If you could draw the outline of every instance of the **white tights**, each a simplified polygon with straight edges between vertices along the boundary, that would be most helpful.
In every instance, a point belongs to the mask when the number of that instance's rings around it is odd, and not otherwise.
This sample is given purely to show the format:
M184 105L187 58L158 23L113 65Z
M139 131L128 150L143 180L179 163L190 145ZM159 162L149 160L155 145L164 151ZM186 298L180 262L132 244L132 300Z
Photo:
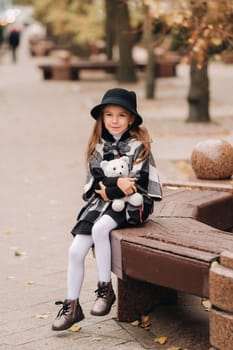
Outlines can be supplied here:
M69 249L68 270L68 291L67 298L73 300L79 297L84 277L84 273L85 265L84 267L85 258L93 244L95 245L95 253L98 271L99 273L99 281L105 282L109 282L111 278L111 248L109 235L111 230L117 227L117 223L108 215L103 215L94 225L92 229L91 235L85 235L80 234L76 235Z

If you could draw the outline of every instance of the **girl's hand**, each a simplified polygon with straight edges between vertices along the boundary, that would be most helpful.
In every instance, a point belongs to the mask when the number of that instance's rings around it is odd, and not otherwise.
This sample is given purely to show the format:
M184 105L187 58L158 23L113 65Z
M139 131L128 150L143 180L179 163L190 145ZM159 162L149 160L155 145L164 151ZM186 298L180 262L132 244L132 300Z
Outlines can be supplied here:
M117 181L117 185L122 192L124 192L125 195L128 196L138 191L135 185L136 178L123 178L119 177Z
M106 194L106 190L105 192L106 187L104 186L103 182L99 182L100 189L99 190L95 190L95 192L101 196L104 201L109 201L109 200Z

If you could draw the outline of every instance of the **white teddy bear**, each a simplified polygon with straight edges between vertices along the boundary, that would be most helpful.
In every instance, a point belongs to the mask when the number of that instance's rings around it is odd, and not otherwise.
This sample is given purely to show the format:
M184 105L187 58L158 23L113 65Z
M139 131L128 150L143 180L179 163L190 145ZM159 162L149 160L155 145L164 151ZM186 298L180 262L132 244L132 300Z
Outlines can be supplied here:
M128 177L129 173L129 158L126 156L124 156L119 158L108 161L105 160L100 163L100 165L104 172L105 176L110 177ZM143 196L139 193L137 192L129 196L124 197L120 199L114 199L112 202L112 209L117 212L119 212L123 210L125 206L125 202L127 202L134 206L138 206L142 205L143 201Z

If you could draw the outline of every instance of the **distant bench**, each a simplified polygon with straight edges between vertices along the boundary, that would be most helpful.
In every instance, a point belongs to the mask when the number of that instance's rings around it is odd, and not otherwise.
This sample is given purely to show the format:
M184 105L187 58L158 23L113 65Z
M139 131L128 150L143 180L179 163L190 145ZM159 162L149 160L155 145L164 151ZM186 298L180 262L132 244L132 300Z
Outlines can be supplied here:
M147 223L139 227L114 230L111 234L112 252L112 271L118 276L118 320L129 322L138 319L143 315L148 314L158 303L175 303L177 290L202 297L209 297L213 306L210 313L210 343L218 349L223 350L232 350L233 336L233 234L225 231L233 228L233 193L203 190L191 190L177 189L175 190L166 190L163 201L155 204L155 211L156 217L152 217Z
M116 74L119 67L119 63L115 61L103 61L81 60L75 59L68 62L61 62L63 61L52 58L47 60L47 62L39 64L38 68L42 71L44 80L71 80L75 81L80 80L80 72L85 70L86 71L104 71L104 72ZM155 76L159 77L163 77L176 76L176 67L180 59L171 57L171 58L158 59L156 63L155 72ZM135 69L142 71L145 71L146 64L142 63L134 63Z

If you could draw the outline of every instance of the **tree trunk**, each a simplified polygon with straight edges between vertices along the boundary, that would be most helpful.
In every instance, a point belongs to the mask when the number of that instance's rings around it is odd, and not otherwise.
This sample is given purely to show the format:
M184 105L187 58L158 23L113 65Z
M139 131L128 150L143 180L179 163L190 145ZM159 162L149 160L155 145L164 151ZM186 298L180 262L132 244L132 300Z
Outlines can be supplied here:
M189 112L187 122L210 122L209 107L209 90L208 67L208 61L207 56L201 68L198 68L196 58L192 58L191 64L190 75L190 86L188 95L187 99L189 104Z
M147 64L146 68L145 77L146 99L152 99L154 98L155 88L155 56L153 48L152 26L152 22L149 10L149 6L148 5L144 5L144 18L143 33L143 37L148 56L147 60Z
M116 23L115 19L116 7L116 2L111 0L105 0L105 8L106 18L105 25L106 45L106 52L107 58L108 60L112 60L113 56L113 47L115 43L115 39Z
M134 42L134 36L131 32L130 23L129 13L127 3L121 0L117 0L116 14L115 15L118 22L117 23L116 29L119 48L119 67L118 71L117 78L119 82L136 82L137 80L135 73L133 60L132 55L132 49Z

